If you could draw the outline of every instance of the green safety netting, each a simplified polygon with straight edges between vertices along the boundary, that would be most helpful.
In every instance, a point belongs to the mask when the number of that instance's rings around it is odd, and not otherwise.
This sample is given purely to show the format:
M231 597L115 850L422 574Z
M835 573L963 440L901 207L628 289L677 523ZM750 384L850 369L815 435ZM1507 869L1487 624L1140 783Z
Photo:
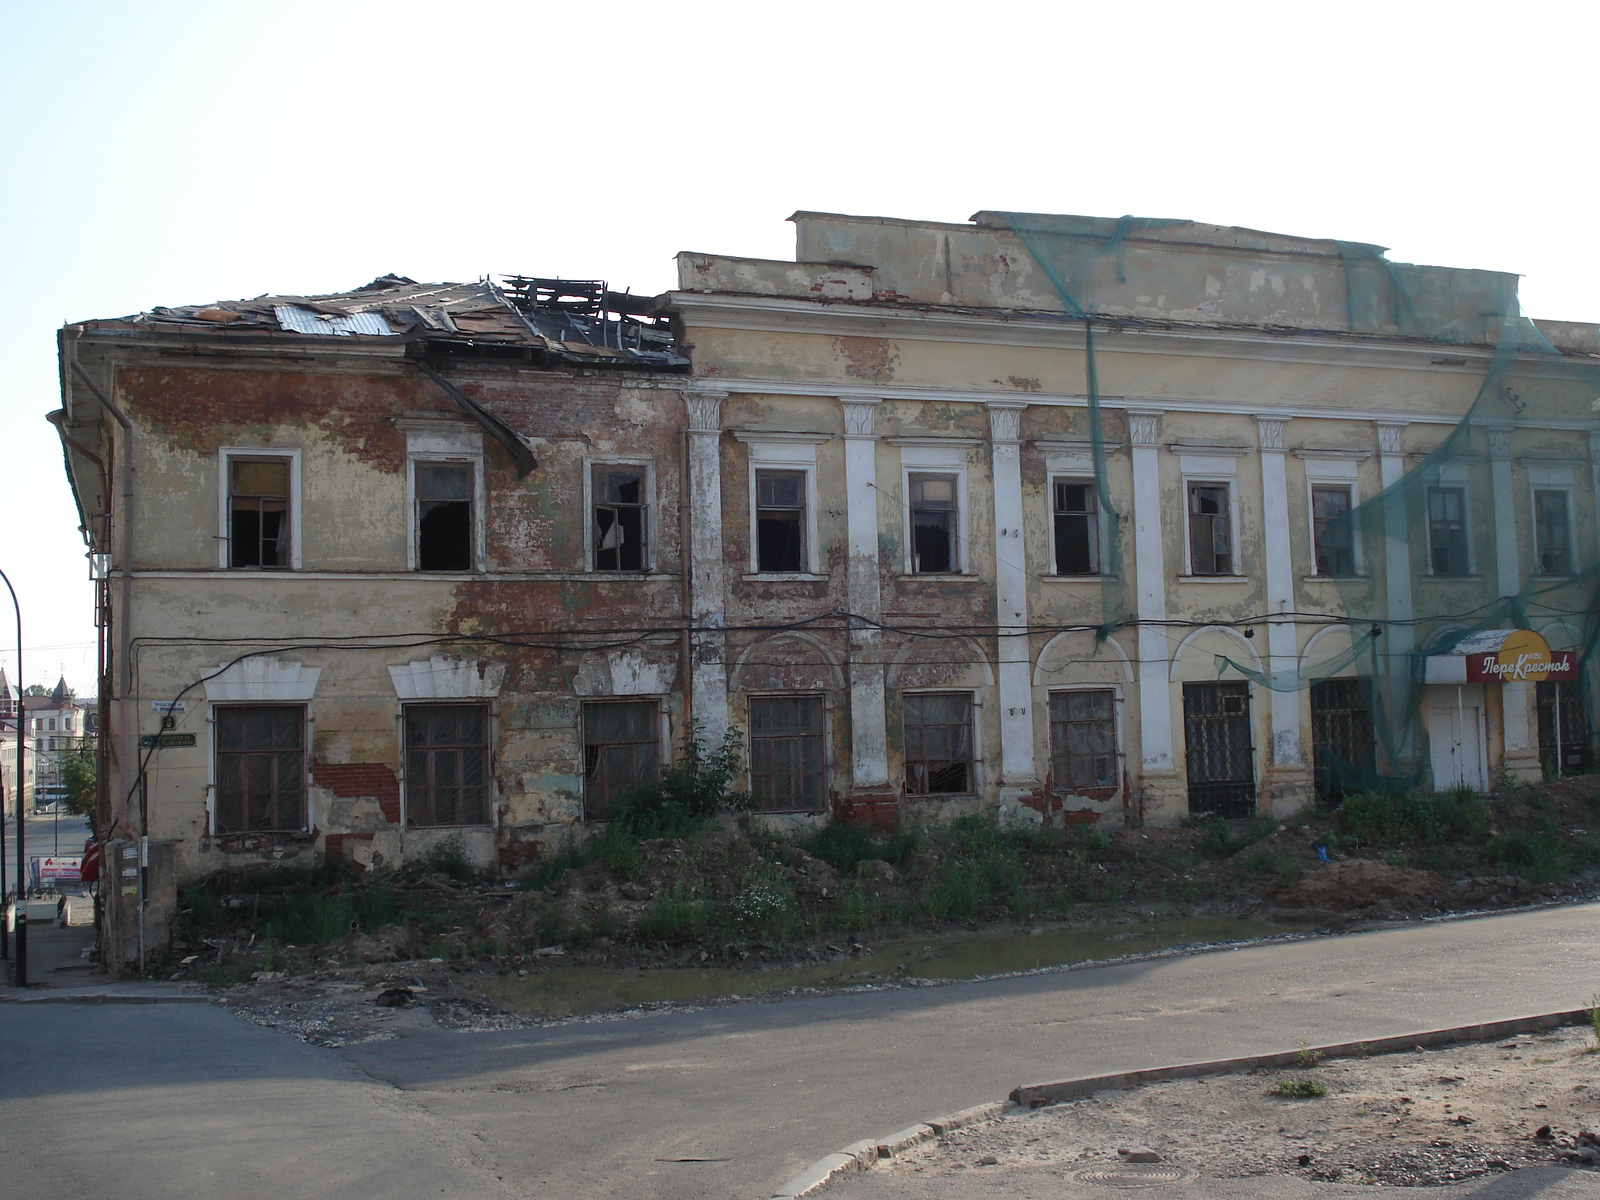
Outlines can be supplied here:
M1535 686L1538 757L1547 774L1590 766L1597 706L1595 660L1600 577L1595 478L1587 439L1600 401L1600 347L1575 344L1595 330L1558 326L1561 350L1519 308L1514 277L1489 272L1450 271L1390 262L1380 247L1338 241L1344 310L1315 334L1349 342L1434 344L1447 367L1488 356L1475 397L1457 425L1436 424L1438 443L1428 447L1427 426L1410 426L1398 477L1350 511L1324 514L1319 538L1345 562L1332 564L1336 582L1289 617L1300 624L1348 624L1348 647L1303 665L1267 669L1219 656L1219 674L1278 690L1306 690L1338 679L1346 689L1343 713L1366 711L1356 746L1319 747L1316 765L1323 794L1433 786L1425 708L1431 657L1448 654L1482 631L1534 629L1575 666ZM1073 615L1105 636L1136 621L1120 542L1129 534L1129 514L1117 512L1106 472L1107 440L1096 361L1108 341L1144 323L1128 310L1126 289L1114 314L1098 309L1097 296L1127 283L1128 239L1188 222L1005 214L1005 219L1060 298L1063 318L1084 331L1088 431L1101 511L1104 573L1096 610ZM1186 622L1174 611L1167 624L1177 630ZM1263 625L1265 612L1238 625Z

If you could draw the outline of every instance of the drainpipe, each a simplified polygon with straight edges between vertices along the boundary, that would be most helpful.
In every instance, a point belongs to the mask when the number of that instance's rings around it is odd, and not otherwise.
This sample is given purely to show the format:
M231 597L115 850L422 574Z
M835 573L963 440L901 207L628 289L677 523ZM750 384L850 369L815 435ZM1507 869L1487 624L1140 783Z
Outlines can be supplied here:
M78 361L77 344L83 330L78 326L70 326L63 331L68 367L121 428L123 435L121 462L122 485L120 557L120 614L115 631L120 662L118 674L119 711L118 718L118 781L117 802L111 817L111 830L121 826L126 834L127 807L137 763L136 713L132 699L131 628L134 553L135 475L131 422ZM101 872L120 871L120 859L114 868L109 861L103 861ZM142 942L144 895L140 896L140 936ZM120 887L120 872L109 876L114 886ZM148 828L140 827L141 838L148 838Z

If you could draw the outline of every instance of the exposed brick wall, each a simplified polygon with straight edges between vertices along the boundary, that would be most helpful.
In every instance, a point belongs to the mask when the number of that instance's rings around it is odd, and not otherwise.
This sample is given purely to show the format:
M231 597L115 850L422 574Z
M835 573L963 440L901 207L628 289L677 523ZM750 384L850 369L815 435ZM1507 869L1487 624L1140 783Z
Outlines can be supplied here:
M376 799L386 820L397 824L400 819L400 796L397 776L390 766L378 763L328 764L318 763L313 765L313 776L317 785L342 798L370 797Z
M885 792L836 797L833 806L833 820L848 824L860 824L887 833L895 831L901 825L898 798L894 792Z

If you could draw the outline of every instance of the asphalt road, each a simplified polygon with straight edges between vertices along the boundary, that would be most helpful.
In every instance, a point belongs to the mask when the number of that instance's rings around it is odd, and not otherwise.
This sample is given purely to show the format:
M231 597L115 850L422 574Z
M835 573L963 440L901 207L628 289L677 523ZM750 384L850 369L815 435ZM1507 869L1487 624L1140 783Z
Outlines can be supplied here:
M1294 1047L1298 1041L1353 1040L1581 1005L1600 990L1600 906L1584 905L991 982L808 998L490 1033L413 1028L394 1040L318 1051L205 1007L0 1009L0 1062L32 1061L40 1070L0 1072L0 1128L53 1131L0 1151L0 1163L76 1163L70 1194L201 1200L225 1179L230 1200L337 1193L346 1200L492 1195L500 1181L516 1196L754 1200L818 1157L847 1143L993 1098L1026 1081ZM61 1056L105 1065L52 1073ZM338 1173L338 1186L314 1187L320 1163ZM270 1116L270 1140L256 1125Z

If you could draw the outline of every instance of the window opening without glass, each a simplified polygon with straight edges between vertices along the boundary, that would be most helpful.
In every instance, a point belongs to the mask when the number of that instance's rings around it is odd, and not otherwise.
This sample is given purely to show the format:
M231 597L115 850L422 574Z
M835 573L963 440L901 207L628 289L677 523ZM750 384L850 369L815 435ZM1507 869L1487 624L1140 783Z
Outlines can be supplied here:
M821 696L750 697L749 699L749 739L752 791L756 807L765 811L821 810L824 803L824 704Z
M1371 681L1362 677L1320 680L1310 686L1314 793L1324 803L1336 803L1342 798L1352 774L1356 780L1370 778L1376 770L1374 729L1371 708Z
M1465 517L1465 490L1457 487L1435 487L1428 491L1428 533L1431 573L1441 576L1464 576L1469 574L1468 544Z
M1230 575L1234 573L1229 504L1229 489L1227 484L1191 483L1188 487L1188 503L1191 558L1191 573L1198 575Z
M805 569L805 502L806 476L804 471L762 471L755 472L756 494L756 568L759 573L802 573Z
M1351 509L1351 488L1346 485L1314 485L1312 489L1313 532L1316 569L1316 574L1335 577L1350 577L1355 575L1355 564L1353 530L1348 515Z
M1256 798L1248 687L1244 682L1184 683L1183 693L1189 809L1193 813L1215 814L1228 818L1253 817Z
M1059 794L1080 794L1086 791L1118 787L1118 762L1116 749L1114 691L1097 689L1051 693L1049 698L1051 761L1051 775L1054 791Z
M468 571L473 567L473 510L474 466L467 464L416 462L415 470L417 568L426 571Z
M659 707L656 701L636 702L596 702L584 704L582 717L584 746L585 816L587 820L609 820L620 803L627 800L632 789L655 781L659 777L660 761Z
M974 791L972 747L972 696L967 693L905 694L902 700L904 739L905 789L907 794L959 794Z
M289 566L289 517L291 465L287 458L253 459L233 457L228 459L229 489L229 566L236 568L283 568Z
M594 569L600 571L644 571L647 567L648 512L645 494L645 473L643 468L597 466L593 469L592 490L594 506Z
M417 704L404 706L406 753L406 824L420 826L473 825L488 822L488 709L483 704Z
M1053 484L1053 514L1056 573L1063 575L1090 575L1099 573L1099 536L1095 489L1091 482L1056 480Z
M958 571L956 547L957 525L957 477L952 475L912 474L909 478L910 503L912 530L912 560L911 569L913 573L952 573Z
M215 831L220 834L266 831L299 831L305 827L305 707L298 705L270 705L266 706L226 706L215 709L216 783Z
M1572 574L1572 558L1569 501L1568 493L1563 490L1535 490L1534 495L1536 547L1539 574L1555 576L1567 576Z

